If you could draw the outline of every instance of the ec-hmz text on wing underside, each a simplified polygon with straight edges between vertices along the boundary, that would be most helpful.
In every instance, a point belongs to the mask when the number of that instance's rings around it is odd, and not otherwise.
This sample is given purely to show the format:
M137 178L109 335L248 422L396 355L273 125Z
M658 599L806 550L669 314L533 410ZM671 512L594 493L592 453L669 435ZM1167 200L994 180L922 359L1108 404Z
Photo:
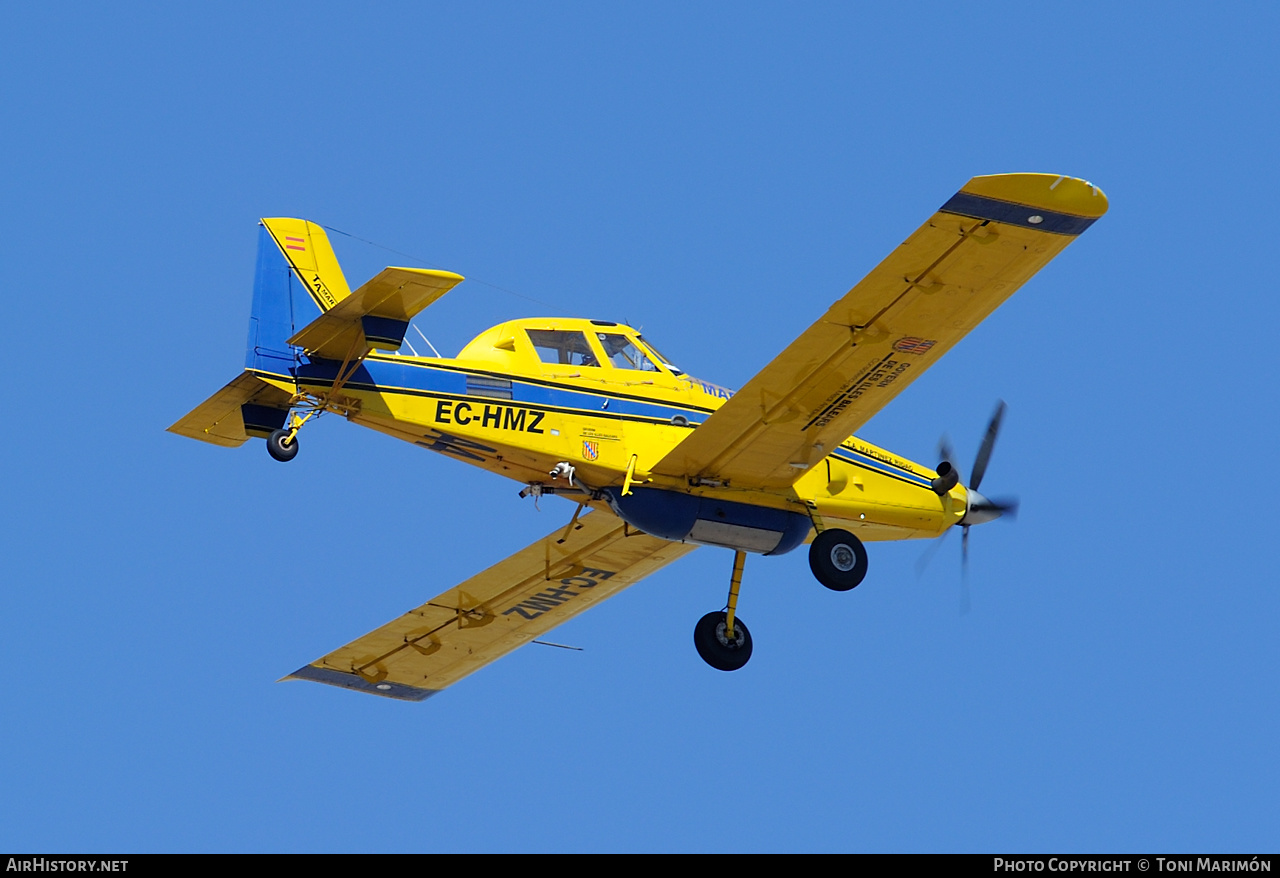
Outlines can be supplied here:
M288 675L405 700L422 700L542 634L695 549L693 545L669 542L631 529L605 509L580 515L576 520L415 609Z
M923 225L719 409L652 469L657 474L725 482L737 486L786 487L837 447L1105 212L1108 201L1096 187L1080 179L1041 174L1008 174L973 178Z

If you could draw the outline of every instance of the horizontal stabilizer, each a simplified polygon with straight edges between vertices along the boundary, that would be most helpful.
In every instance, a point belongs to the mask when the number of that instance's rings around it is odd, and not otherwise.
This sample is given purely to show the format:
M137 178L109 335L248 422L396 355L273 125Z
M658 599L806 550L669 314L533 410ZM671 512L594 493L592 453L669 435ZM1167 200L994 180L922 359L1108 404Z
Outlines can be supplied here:
M338 360L365 355L369 349L396 350L401 346L409 320L463 280L462 276L448 271L397 267L388 267L287 340L289 344L301 346L309 355Z
M241 446L250 436L264 436L272 430L282 426L288 412L290 397L288 393L261 380L245 371L169 428L169 432L221 446L232 447Z

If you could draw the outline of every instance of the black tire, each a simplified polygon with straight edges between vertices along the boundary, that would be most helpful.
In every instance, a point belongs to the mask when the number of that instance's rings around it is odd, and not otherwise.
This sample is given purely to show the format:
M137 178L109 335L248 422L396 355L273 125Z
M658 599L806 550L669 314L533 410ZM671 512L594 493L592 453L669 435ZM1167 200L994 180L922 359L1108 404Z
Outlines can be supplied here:
M297 456L299 445L296 435L291 441L287 431L279 429L272 432L266 440L268 453L276 460L282 462L288 462Z
M739 618L735 616L734 625L734 637L732 641L726 639L727 613L722 611L710 613L701 618L695 627L694 636L695 646L700 656L713 668L723 671L737 670L746 664L752 654L752 641L749 631Z
M837 528L821 532L811 543L809 557L811 569L816 579L827 588L837 591L847 591L856 587L864 579L868 569L868 556L860 540L849 532Z

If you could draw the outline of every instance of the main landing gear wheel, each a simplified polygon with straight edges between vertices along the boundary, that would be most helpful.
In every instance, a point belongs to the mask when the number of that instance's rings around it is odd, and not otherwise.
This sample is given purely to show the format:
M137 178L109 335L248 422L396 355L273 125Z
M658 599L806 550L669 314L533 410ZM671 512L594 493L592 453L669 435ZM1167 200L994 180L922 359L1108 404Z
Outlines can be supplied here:
M269 454L277 461L287 462L293 459L297 455L299 448L298 440L296 436L290 439L288 430L278 429L270 434L266 441Z
M837 591L853 590L864 578L868 568L867 553L860 540L849 532L837 528L822 531L811 543L809 557L811 569L816 579L827 588Z
M735 617L734 624L734 635L731 640L727 635L727 612L722 611L710 613L701 618L695 627L694 640L699 655L712 667L718 670L729 671L737 670L746 664L752 654L752 642L750 633L740 619Z

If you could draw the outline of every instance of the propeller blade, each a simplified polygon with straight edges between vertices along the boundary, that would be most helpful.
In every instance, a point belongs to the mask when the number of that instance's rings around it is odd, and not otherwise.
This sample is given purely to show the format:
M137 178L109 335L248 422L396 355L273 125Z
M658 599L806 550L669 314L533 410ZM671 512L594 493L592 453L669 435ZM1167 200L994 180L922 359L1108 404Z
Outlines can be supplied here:
M989 462L1006 408L1005 402L1000 400L989 423L972 471L969 487L975 491L979 488Z
M965 525L962 530L962 568L960 610L961 615L967 615L971 607L969 583L968 550L969 526Z
M920 556L915 564L916 578L920 579L936 554L951 532L950 528L944 532L940 538L935 539L929 547Z
M1001 498L989 499L989 502L1000 511L1002 517L1012 520L1016 519L1020 503L1018 498L1014 497L1003 497Z
M937 454L939 462L945 461L955 467L956 463L955 455L948 436L944 433L940 438L938 443Z

